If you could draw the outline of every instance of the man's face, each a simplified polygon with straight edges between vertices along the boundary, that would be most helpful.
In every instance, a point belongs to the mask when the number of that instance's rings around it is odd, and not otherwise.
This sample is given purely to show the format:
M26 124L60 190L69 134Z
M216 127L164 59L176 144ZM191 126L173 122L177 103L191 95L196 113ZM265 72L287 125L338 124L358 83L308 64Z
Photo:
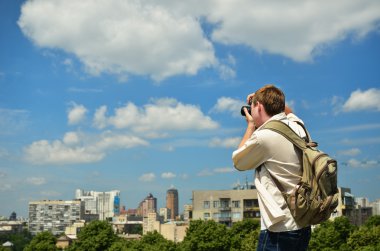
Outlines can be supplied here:
M256 126L257 127L261 126L262 123L261 122L259 110L260 103L258 102L257 101L255 105L254 102L250 102L251 110L251 115Z

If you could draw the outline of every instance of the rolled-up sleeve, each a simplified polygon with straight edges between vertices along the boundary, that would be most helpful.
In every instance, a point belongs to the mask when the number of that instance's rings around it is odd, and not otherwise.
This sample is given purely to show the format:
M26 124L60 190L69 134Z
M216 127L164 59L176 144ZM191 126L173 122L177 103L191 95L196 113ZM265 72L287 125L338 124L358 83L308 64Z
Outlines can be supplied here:
M246 141L244 145L236 150L232 154L232 158L234 165L235 169L242 171L252 169L254 169L258 167L268 159L268 151L266 151L265 146L261 145L257 134L255 132L251 138Z

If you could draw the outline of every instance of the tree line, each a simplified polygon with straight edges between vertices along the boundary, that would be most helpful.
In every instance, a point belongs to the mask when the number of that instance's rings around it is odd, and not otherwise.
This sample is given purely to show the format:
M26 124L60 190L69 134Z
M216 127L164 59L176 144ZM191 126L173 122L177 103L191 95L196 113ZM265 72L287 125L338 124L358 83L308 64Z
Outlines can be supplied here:
M150 232L142 237L140 240L126 240L116 235L108 222L102 221L94 221L89 223L78 233L76 241L66 250L71 251L251 251L256 250L260 228L260 221L251 219L235 223L231 228L211 220L206 221L198 220L191 221L185 237L183 241L178 244L166 239L157 232ZM332 221L327 221L316 227L312 233L309 246L309 250L314 251L331 251L335 250L340 251L358 250L363 251L376 251L380 250L380 216L372 216L362 226L358 227L352 225L346 217L340 217L336 218ZM26 232L18 235L24 235L24 238L12 236L17 240L25 240L16 242L13 250L36 251L52 251L61 250L56 247L57 237L53 236L50 232L42 232L31 238L30 234ZM0 236L0 244L8 240ZM0 251L8 250L0 246Z

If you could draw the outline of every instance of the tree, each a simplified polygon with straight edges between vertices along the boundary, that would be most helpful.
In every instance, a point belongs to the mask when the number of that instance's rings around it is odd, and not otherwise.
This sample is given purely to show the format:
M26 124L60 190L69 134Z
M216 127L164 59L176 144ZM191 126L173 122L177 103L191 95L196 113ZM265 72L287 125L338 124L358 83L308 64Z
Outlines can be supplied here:
M45 231L37 234L25 248L24 251L55 251L57 250L56 243L56 238L52 233Z
M365 246L369 251L372 247L375 251L375 247L376 248L380 249L380 225L376 226L364 226L360 227L360 229L351 234L351 235L348 239L348 246L349 246L354 250L363 250Z
M351 233L355 230L355 226L352 225L346 217L339 217L334 219L334 221L328 221L324 222L317 227L312 233L311 239L309 245L309 250L342 250L346 250L346 244L347 240Z
M260 226L260 222L258 220L248 219L246 220L240 221L233 224L232 228L229 231L231 238L231 251L238 250L242 250L246 251L251 250L256 250L256 245L257 247Z
M180 250L193 251L225 251L230 250L230 238L227 227L224 225L211 220L206 221L198 220L191 221L185 237L183 241L180 245Z
M97 251L103 251L108 249L113 243L117 238L113 231L111 226L108 222L104 221L92 221L87 225L78 233L77 238L78 238L70 248L70 250L76 250Z
M365 226L370 227L379 226L380 224L380 215L376 215L369 217L364 224Z
M134 251L137 249L135 249L127 248L132 246L129 243L132 241L128 241L124 239L120 238L118 238L111 246L108 250L109 251L126 251L126 250L130 251Z
M164 251L162 250L169 251L175 251L176 249L176 244L172 241L166 239L160 234L156 231L152 232L149 232L143 236L141 240L138 242L136 242L138 250L147 251Z
M257 248L260 230L261 229L257 229L255 230L250 232L244 236L241 240L240 249L231 249L231 251L233 250L248 251L255 251Z
M30 241L34 238L28 230L24 230L20 233L6 234L0 234L0 244L5 242L8 241L12 242L15 245L12 247L12 251L20 251L24 250L25 246L30 243Z

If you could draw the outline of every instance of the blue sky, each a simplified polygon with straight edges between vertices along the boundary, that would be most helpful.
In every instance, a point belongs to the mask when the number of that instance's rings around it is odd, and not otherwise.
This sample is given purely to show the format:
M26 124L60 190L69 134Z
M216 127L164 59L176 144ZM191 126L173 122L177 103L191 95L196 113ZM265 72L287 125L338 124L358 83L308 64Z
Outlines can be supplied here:
M252 181L253 171L239 172L233 169L231 156L245 130L245 121L238 113L248 94L269 83L275 84L285 92L287 103L304 122L322 150L335 157L339 163L339 186L350 187L356 197L367 197L372 201L379 198L380 185L380 2L368 0L318 2L314 1L200 1L148 0L134 1L114 0L100 1L36 0L32 1L0 0L0 215L9 216L12 211L27 217L28 201L44 199L72 199L76 188L99 191L121 190L121 203L128 208L136 208L139 202L151 192L156 198L160 207L164 206L166 190L173 186L179 190L180 208L191 201L191 190L216 189L230 189L239 182Z

